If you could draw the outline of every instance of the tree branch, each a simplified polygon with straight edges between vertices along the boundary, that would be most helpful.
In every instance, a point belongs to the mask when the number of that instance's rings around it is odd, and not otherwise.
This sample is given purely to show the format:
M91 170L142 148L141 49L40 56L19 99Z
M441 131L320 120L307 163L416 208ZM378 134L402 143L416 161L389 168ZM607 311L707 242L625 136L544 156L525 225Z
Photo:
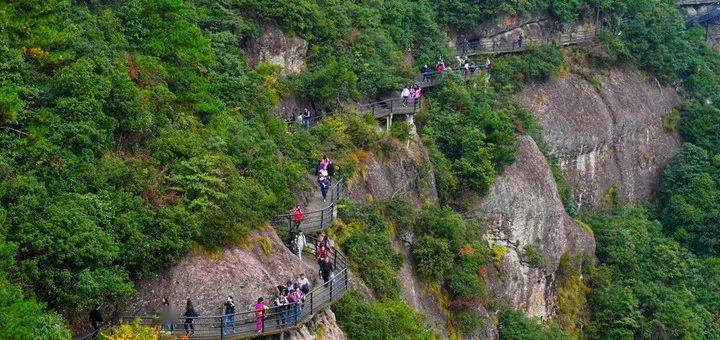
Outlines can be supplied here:
M26 136L29 134L25 132L8 126L0 126L0 129L4 129L8 131L16 133L21 135Z

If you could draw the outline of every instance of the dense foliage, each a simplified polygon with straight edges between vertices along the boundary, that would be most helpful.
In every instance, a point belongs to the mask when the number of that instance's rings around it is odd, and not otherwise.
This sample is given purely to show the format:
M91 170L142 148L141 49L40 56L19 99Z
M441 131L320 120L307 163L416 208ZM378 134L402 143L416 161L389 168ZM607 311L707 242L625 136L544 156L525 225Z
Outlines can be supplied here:
M668 338L686 338L717 339L720 332L718 320L720 316L720 267L717 259L703 260L681 245L664 235L662 224L649 218L645 210L638 208L624 209L613 216L599 216L587 218L593 228L597 243L596 254L600 263L592 275L589 299L592 312L592 321L587 331L592 338L643 338L647 339Z
M498 323L498 332L501 339L512 340L545 340L568 339L572 339L572 337L565 333L557 327L553 326L543 326L535 319L527 318L522 312L513 310L506 310L501 313Z
M400 300L388 300L368 302L357 290L351 290L333 306L339 324L348 337L354 339L374 339L378 340L391 339L432 339L431 333L424 325L422 315Z

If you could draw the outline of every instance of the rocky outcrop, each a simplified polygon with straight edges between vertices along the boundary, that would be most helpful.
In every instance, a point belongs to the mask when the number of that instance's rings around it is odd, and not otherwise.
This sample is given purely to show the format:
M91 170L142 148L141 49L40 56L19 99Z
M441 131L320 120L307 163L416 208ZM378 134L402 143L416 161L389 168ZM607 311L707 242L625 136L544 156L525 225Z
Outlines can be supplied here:
M587 36L593 36L595 29L595 24L591 22L582 22L569 25L564 25L546 12L536 12L529 16L516 16L502 15L496 16L479 24L472 30L459 35L453 35L449 36L451 46L455 46L460 41L464 38L469 40L482 39L490 39L499 46L503 46L507 44L514 44L521 33L522 33L526 43L533 42L542 42L555 39L561 36L564 38Z
M306 69L305 59L308 49L308 42L296 36L286 36L278 26L274 25L262 25L260 35L255 39L250 41L247 45L246 50L248 54L250 64L254 67L261 62L282 66L283 75L287 76L301 72Z
M288 338L291 340L343 340L346 338L343 332L337 325L335 315L329 308L323 312L317 314L301 328L288 332Z
M662 119L681 100L674 90L662 87L655 81L649 80L636 69L591 70L580 66L573 66L575 70L567 76L557 77L546 83L529 86L515 98L532 110L539 120L546 138L550 143L568 182L574 188L574 199L582 207L597 208L612 202L615 198L628 203L639 203L652 198L657 192L661 172L671 152L681 144L679 135L663 126Z
M349 184L348 195L350 199L363 202L386 199L397 195L401 195L409 199L417 208L428 202L434 204L438 204L438 198L435 186L435 180L427 153L419 137L415 135L403 148L386 159L381 159L377 156L371 155L362 163L362 169Z
M223 313L222 306L228 294L234 297L238 312L251 311L255 300L262 295L269 302L275 291L275 286L304 273L309 277L312 285L319 284L317 269L300 260L287 249L272 228L251 232L246 246L241 246L227 249L215 254L191 253L174 265L151 278L137 283L136 291L120 315L152 315L159 311L163 297L168 297L175 308L182 309L186 299L191 298L199 315L217 315ZM321 327L327 339L345 339L330 310L316 315L313 320L293 333L297 339L306 339L305 334L315 334Z
M488 195L474 202L475 209L466 215L484 228L483 236L491 245L495 258L495 268L487 271L490 297L512 308L524 311L527 315L536 316L544 319L553 316L557 298L554 286L554 278L562 254L593 256L595 246L593 236L576 223L565 211L561 201L550 169L545 157L531 138L525 136L518 139L516 162L505 168L497 178Z

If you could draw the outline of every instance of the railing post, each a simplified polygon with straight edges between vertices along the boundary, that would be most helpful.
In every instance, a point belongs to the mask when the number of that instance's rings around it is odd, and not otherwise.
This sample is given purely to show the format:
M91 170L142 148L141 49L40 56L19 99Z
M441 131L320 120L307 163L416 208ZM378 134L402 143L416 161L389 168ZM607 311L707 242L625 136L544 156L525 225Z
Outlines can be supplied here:
M314 291L310 293L310 314L314 313L313 312L313 307L314 309L313 303L314 305L313 299Z
M333 287L334 279L328 282L330 287L330 297L329 301L332 302L333 296Z
M224 337L224 329L225 327L224 322L225 318L226 317L222 316L220 318L220 339L223 339Z
M325 210L323 209L319 212L321 212L320 225L321 229L324 225L324 212Z

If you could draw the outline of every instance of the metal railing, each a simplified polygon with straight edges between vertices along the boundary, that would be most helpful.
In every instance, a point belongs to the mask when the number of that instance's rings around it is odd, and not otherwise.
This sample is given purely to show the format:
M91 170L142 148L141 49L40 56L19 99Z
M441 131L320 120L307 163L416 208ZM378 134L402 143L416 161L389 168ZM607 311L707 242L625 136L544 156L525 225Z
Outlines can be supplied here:
M245 338L278 334L301 326L312 318L315 313L323 310L342 297L348 289L348 258L335 248L331 248L330 257L335 269L334 275L329 282L318 285L307 294L303 302L271 307L264 312L262 326L259 332L257 328L257 320L256 311L252 310L233 314L231 318L227 315L222 314L190 318L180 315L175 315L170 318L164 318L160 316L119 316L115 324L138 322L142 325L154 327L176 335L184 335L186 330L193 329L193 338ZM305 249L311 253L315 253L315 242L310 241ZM186 323L189 318L193 323ZM92 338L92 334L84 338Z
M420 104L419 100L414 100L410 98L406 100L396 97L380 101L364 104L358 106L358 112L362 113L367 112L371 113L377 118L383 118L394 115L415 114L419 111ZM465 71L458 69L440 72L436 71L422 73L416 77L415 82L420 88L426 88L436 86L444 79L452 74L457 75L466 79L479 75L483 71L479 68L473 72Z
M718 3L718 0L677 0L675 5L682 6L689 6L700 5Z
M720 5L714 3L706 12L697 15L686 19L685 23L686 27L689 27L696 24L701 24L710 21L712 21L720 17Z
M325 229L331 225L333 221L337 216L337 205L340 200L343 189L344 180L341 176L328 190L328 194L329 204L321 209L303 213L303 218L299 224L300 230L304 233L310 233L320 231ZM298 224L294 219L294 214L290 213L278 215L271 223L276 227L288 229Z
M577 33L573 32L549 35L541 38L530 38L524 39L520 45L517 40L497 40L490 38L484 38L470 41L466 44L461 44L457 49L457 54L469 56L480 54L497 54L519 52L526 50L529 45L541 45L554 44L562 46L577 44L592 40L600 31L594 28Z

